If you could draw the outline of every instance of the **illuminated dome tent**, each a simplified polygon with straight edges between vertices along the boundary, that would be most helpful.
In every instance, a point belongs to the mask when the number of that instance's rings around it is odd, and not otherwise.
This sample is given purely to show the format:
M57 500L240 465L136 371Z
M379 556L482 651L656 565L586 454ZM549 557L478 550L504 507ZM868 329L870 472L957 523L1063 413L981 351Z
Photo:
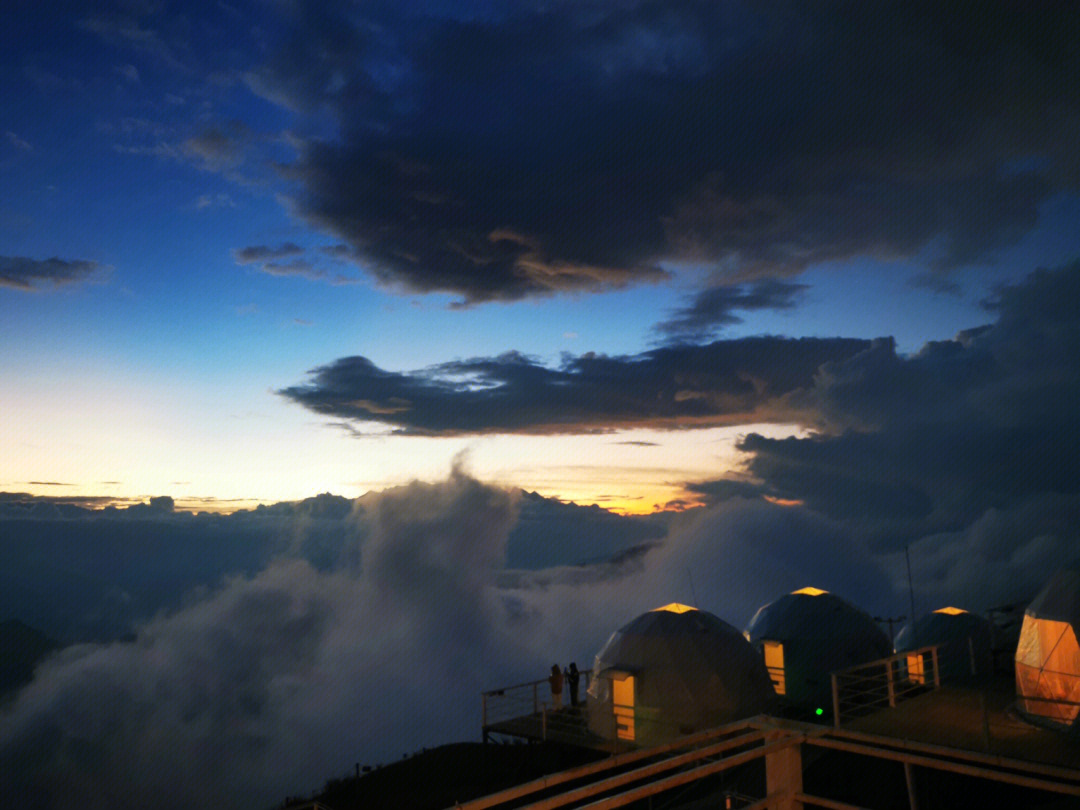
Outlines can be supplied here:
M1075 564L1056 573L1025 611L1015 658L1016 681L1019 709L1031 719L1076 733L1080 724L1075 723L1080 703L1080 647L1076 633L1080 625L1080 567Z
M684 734L754 715L770 709L775 698L765 667L759 656L735 628L710 613L674 602L640 616L613 633L596 657L587 697L590 730L606 739L650 745Z
M786 595L760 608L747 626L745 636L763 656L777 693L788 703L801 708L813 710L831 706L831 672L892 655L892 646L888 636L868 614L838 596L817 588L807 587Z
M960 608L944 607L922 617L913 624L908 624L896 635L895 652L902 653L933 645L939 645L938 662L941 680L947 682L969 680L973 677L989 674L993 671L993 629L989 620ZM923 684L928 676L932 679L932 665L928 660L929 654L910 654L905 658L909 680Z

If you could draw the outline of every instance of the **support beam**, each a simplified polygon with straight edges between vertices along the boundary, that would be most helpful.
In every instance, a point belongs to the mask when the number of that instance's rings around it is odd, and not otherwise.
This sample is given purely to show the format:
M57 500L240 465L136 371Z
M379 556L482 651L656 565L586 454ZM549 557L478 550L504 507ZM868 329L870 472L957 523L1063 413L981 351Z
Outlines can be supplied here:
M803 804L795 797L803 792L801 746L796 742L779 748L765 755L766 777L766 795L773 798L768 810L802 810ZM766 735L766 745L784 740L791 740L791 735L779 730Z

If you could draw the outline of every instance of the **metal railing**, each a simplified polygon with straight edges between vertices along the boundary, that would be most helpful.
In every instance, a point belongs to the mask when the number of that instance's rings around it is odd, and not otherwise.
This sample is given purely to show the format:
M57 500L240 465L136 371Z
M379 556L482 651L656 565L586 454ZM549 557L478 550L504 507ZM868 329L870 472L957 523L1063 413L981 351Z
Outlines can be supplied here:
M895 707L899 701L940 687L939 645L930 645L834 672L831 677L834 725L839 727L843 721L857 717L888 707Z
M563 742L614 752L624 751L643 746L649 746L687 734L702 727L700 722L691 725L669 717L657 708L640 705L623 705L607 700L603 701L604 709L598 713L594 706L594 728L590 728L586 690L592 679L592 673L582 671L577 706L571 701L568 687L564 684L561 709L554 707L547 678L481 692L482 733L485 741L492 735L514 736L534 740Z
M501 733L541 740L553 739L572 742L586 737L586 692L592 672L582 671L575 702L572 697L569 684L564 681L561 706L556 709L548 680L545 678L487 691L481 693L482 729L486 740L489 733Z

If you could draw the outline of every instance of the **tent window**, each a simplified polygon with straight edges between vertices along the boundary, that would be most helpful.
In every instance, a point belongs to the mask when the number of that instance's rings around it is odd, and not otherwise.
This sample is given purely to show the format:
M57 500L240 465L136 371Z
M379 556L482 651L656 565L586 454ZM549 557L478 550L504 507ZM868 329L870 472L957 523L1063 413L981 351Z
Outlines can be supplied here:
M786 680L784 666L783 644L775 641L763 641L763 651L765 664L777 694L782 696L786 694Z
M612 680L613 694L613 712L615 716L616 724L617 738L631 741L635 740L634 703L634 677L630 676L620 680Z
M915 654L906 656L907 669L908 673L908 680L913 683L922 685L926 683L925 662L922 654Z

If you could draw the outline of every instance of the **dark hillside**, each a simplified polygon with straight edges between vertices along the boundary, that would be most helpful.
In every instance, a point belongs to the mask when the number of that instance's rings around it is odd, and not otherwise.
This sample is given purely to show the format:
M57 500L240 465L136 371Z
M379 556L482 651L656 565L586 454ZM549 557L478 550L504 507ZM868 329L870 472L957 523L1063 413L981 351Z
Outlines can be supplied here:
M477 797L600 758L607 754L554 744L510 744L456 743L429 750L361 775L359 779L352 777L330 780L314 798L335 810L394 808L398 810L443 810L457 802ZM284 807L306 804L310 799L287 801Z

